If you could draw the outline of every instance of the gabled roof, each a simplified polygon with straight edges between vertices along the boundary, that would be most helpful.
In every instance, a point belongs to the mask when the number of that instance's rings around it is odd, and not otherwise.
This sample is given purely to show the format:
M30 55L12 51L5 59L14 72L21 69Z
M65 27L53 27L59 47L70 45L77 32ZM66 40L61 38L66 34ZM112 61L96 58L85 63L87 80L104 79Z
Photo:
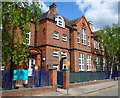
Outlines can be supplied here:
M59 15L59 14L57 14L49 10L50 11L48 11L40 16L39 17L39 21L40 21L47 18L53 20L54 20L55 17ZM62 16L65 21L65 25L69 26L67 27L72 27L72 24L76 23L80 18L74 19L75 20L70 20ZM60 15L60 16L61 16L62 15Z

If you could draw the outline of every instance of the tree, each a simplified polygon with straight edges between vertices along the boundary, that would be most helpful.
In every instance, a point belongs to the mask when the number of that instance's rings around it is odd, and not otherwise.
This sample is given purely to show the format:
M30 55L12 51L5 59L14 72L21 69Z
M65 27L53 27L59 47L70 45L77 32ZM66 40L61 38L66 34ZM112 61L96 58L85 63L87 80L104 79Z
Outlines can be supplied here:
M116 62L116 58L117 59L119 63L120 61L120 28L117 24L113 24L110 28L110 26L107 26L100 30L97 35L98 35L98 41L100 42L104 49L104 54L106 58L107 61L110 62L111 62L111 69L113 69Z
M10 75L12 80L13 72L14 67L18 65L18 66L24 62L28 61L28 57L29 55L28 50L29 52L28 47L29 47L27 43L28 40L26 38L26 33L30 32L31 23L32 24L33 24L37 27L38 27L38 17L41 13L40 5L41 6L38 2L31 2L33 3L25 2L2 2L2 16L3 14L2 21L2 27L3 25L2 33L2 63L3 61L5 66L10 66L10 71L11 71ZM37 32L37 28L36 29Z

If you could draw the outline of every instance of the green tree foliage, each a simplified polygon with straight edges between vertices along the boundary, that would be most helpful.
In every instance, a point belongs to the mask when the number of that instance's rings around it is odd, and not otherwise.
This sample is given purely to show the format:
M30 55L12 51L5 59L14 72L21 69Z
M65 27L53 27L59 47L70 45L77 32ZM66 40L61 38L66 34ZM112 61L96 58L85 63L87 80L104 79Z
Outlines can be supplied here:
M40 4L36 2L28 3L30 2L2 2L2 27L3 25L2 34L2 62L5 62L5 66L6 65L10 64L11 60L14 64L18 64L24 62L28 60L29 53L27 52L29 51L28 48L29 47L27 43L26 34L30 32L31 23L35 24L38 28L38 17L41 13ZM19 29L19 33L18 31Z
M104 53L107 60L109 62L115 63L115 58L117 58L120 62L120 28L117 24L113 24L110 28L110 26L107 26L102 29L98 32L98 40L101 44L103 46L104 50L105 53Z

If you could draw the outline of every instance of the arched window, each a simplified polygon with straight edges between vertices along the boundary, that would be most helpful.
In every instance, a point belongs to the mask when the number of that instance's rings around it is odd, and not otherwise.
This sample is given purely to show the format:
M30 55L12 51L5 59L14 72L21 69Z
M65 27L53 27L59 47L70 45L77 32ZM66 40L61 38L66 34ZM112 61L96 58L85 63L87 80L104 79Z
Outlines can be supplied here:
M57 21L56 25L61 27L64 28L65 28L65 22L63 18L61 17L63 16L56 16L55 19L55 21Z

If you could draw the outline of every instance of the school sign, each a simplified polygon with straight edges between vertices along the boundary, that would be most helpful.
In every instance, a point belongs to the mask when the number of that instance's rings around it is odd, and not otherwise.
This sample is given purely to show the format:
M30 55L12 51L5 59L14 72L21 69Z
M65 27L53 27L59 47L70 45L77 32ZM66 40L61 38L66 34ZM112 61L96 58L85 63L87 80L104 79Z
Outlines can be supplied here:
M28 80L28 70L26 70L22 68L21 68L17 70L14 70L13 75L13 80Z

